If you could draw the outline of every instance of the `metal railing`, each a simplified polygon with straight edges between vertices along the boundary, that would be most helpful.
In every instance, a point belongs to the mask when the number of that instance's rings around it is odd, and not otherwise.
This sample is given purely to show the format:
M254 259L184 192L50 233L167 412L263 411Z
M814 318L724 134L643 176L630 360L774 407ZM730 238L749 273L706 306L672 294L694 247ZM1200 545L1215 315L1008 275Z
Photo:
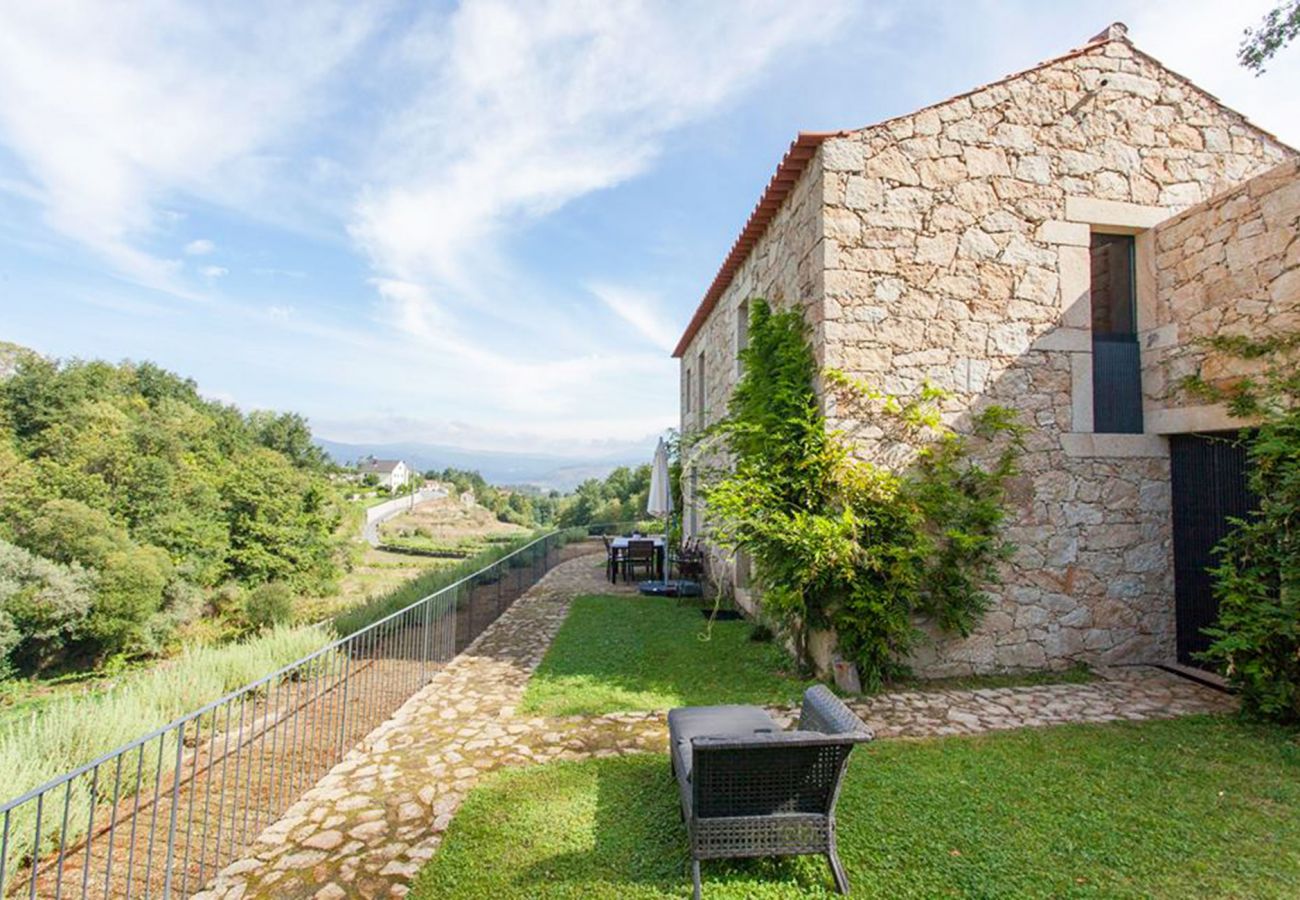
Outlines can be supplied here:
M484 568L203 707L86 764L0 805L0 897L172 897L200 891L219 870L238 858L263 829L275 821L370 732L390 716L553 565L566 534L558 531L541 537Z

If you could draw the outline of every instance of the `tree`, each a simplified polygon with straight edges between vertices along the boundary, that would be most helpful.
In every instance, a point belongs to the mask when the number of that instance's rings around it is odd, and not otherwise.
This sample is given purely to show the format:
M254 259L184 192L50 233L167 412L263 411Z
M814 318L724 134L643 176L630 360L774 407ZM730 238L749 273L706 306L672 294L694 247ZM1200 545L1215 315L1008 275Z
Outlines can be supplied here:
M96 598L85 623L84 633L93 643L96 657L101 658L120 654L139 655L151 653L158 648L150 629L151 621L162 608L164 591L172 575L170 560L162 550L152 547L134 547L127 550L113 552L101 564L96 581Z
M1238 50L1238 61L1246 68L1254 71L1257 77L1265 71L1265 63L1300 33L1300 0L1291 0L1281 3L1267 13L1258 26L1246 29L1244 38Z
M103 511L91 508L78 500L56 499L47 502L41 506L23 534L25 547L40 555L63 564L77 563L93 568L101 567L111 555L128 551L133 546L125 528L115 522Z
M335 571L337 506L322 452L314 444L305 418L292 413L256 412L246 416L237 408L200 397L195 383L150 363L48 360L30 352L4 352L0 369L0 537L54 568L8 583L9 608L0 620L0 641L7 646L18 636L17 662L25 671L78 659L153 652L202 608L205 594L231 578L241 587L279 579L304 590L327 586ZM66 620L46 598L58 578L68 581L76 571L89 597L75 632L64 629L56 639L42 616ZM62 650L37 650L37 639Z
M332 536L335 518L327 504L325 492L292 466L282 455L260 447L224 484L222 493L230 537L229 569L236 578L252 584L281 580L298 590L321 589L337 575Z
M327 454L313 441L310 427L304 417L296 413L280 413L264 410L256 410L247 415L248 424L259 444L283 454L295 465L306 468L323 469L328 463Z

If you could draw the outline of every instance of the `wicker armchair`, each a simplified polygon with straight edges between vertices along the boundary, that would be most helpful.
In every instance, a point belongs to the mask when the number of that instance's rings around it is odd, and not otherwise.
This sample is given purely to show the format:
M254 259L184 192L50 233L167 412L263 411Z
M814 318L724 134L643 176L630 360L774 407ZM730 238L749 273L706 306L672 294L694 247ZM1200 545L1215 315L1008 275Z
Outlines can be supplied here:
M823 685L816 685L805 693L797 731L784 732L763 708L747 706L687 707L669 711L671 769L678 782L683 817L689 833L695 899L701 897L700 860L722 858L822 854L827 858L838 891L848 894L849 881L836 852L835 807L845 766L853 747L874 737L865 724Z

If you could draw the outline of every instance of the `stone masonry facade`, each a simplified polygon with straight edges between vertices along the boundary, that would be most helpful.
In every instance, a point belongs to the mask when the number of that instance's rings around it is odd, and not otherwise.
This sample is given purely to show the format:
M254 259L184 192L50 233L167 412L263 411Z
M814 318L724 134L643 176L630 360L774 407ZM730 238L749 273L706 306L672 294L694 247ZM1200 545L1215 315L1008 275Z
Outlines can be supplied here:
M760 295L780 306L803 304L819 362L893 393L909 395L927 381L952 392L946 412L959 429L972 411L994 402L1014 407L1031 430L1020 476L1013 487L1009 538L1018 546L981 628L964 641L934 636L911 662L920 673L935 676L1068 665L1172 662L1174 617L1168 433L1234 426L1221 409L1177 409L1170 385L1205 358L1192 339L1230 325L1254 331L1296 321L1296 153L1134 47L1118 24L1076 51L954 99L860 130L824 136L797 182L697 328L694 322L679 348L685 383L704 361L706 411L684 405L685 434L719 416L736 379L737 316L745 300ZM1090 241L1094 233L1135 235L1136 329L1142 354L1145 434L1101 434L1093 431ZM826 399L830 424L854 434L864 459L881 456L878 433Z

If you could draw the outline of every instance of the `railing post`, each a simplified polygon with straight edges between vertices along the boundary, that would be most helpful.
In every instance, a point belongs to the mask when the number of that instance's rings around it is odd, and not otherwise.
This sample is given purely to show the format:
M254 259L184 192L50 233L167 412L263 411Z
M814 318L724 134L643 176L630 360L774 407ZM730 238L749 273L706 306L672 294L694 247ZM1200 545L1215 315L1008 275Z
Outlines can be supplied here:
M353 668L353 659L351 651L352 640L349 640L345 650L345 668L341 693L341 710L339 730L339 739L340 755L344 755L347 750L346 736L347 730L347 720L349 708L348 697L351 672Z
M173 784L166 857L163 894L164 898L170 897L173 875L172 871L175 849L175 840L181 778L181 770L183 751L183 741L186 722L182 722L176 734L177 745L175 765L173 771Z

